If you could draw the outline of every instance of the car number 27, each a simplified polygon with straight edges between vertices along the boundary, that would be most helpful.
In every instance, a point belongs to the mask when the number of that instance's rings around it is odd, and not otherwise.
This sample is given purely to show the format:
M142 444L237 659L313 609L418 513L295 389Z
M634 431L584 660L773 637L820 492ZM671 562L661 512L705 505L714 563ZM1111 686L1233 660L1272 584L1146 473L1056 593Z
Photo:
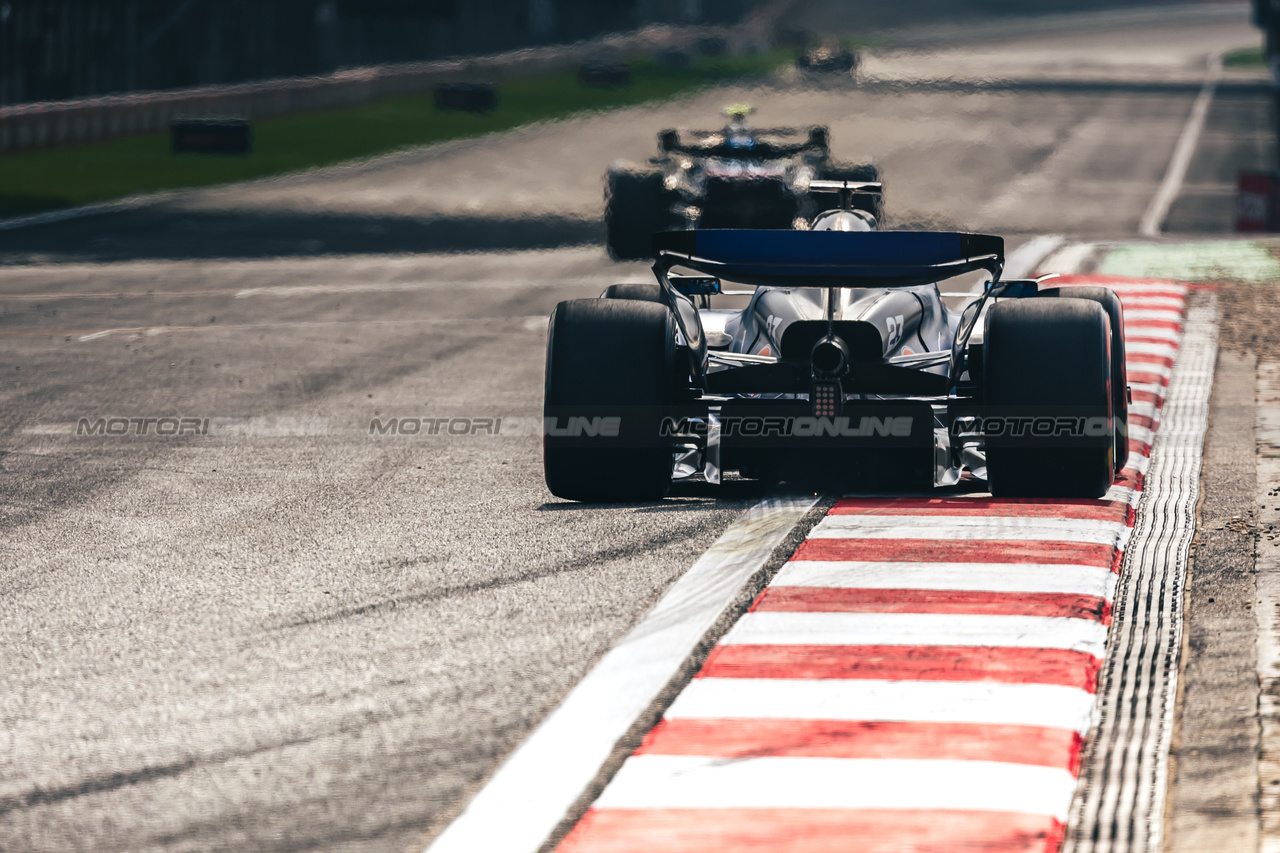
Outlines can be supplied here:
M887 332L888 337L886 351L892 351L902 339L904 328L904 315L891 316L886 318Z

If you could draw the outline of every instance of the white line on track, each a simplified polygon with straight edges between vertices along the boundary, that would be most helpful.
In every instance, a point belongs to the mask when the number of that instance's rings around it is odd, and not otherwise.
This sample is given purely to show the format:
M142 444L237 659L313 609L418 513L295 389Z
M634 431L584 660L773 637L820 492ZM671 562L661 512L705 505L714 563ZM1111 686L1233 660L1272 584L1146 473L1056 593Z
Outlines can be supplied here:
M518 289L562 287L598 286L601 291L605 289L600 284L600 275L584 277L533 279L512 278L508 279L463 279L451 281L432 280L428 281L342 284L290 285L277 285L242 289L234 292L235 299L263 296L282 297L321 296L351 293L437 291L441 290L460 291L475 289L513 288ZM613 277L612 283L656 283L652 275L626 275Z
M1127 504L1132 507L1136 507L1141 499L1141 492L1130 487L1118 486L1112 486L1102 500L1111 501L1115 501Z
M1060 617L965 614L869 613L760 611L746 613L722 641L722 645L834 645L979 646L1009 648L1049 648L1081 651L1102 657L1107 628L1096 620Z
M536 852L599 772L617 743L655 699L750 578L818 499L812 497L765 499L734 522L723 535L603 659L498 770L457 819L428 848L431 853L531 853Z
M1124 312L1126 327L1131 323L1138 326L1142 325L1142 321L1147 320L1181 322L1183 318L1182 310L1174 309L1144 308L1131 309Z
M682 692L665 715L667 719L775 719L960 723L986 725L1023 725L1085 732L1090 720L1094 695L1080 688L1049 684L1015 684L969 681L898 681L851 679L789 679L697 678ZM901 801L909 807L910 799Z
M958 541L988 540L1026 540L1052 542L1078 542L1121 546L1127 537L1128 527L1123 523L1075 519L1019 518L993 516L949 517L945 516L849 515L828 515L809 533L810 538L897 539L942 539Z
M1076 779L1065 769L983 761L856 759L773 757L727 760L695 756L642 755L631 758L596 803L598 808L704 808L899 809L1005 811L1051 815L1064 820L1063 803L1068 803Z
M1124 468L1131 468L1141 474L1145 475L1150 465L1150 456L1136 452L1131 452L1125 464Z
M121 200L85 205L67 209L27 215L0 220L0 231L50 224L91 216L117 213L150 205L173 197L177 192L163 192L146 195L132 196Z
M1139 279L1138 283L1114 282L1119 290L1115 291L1125 303L1150 301L1165 302L1184 300L1188 289L1187 285L1183 284L1170 285L1158 282L1142 283Z
M1145 342L1126 343L1125 351L1127 355L1140 354L1160 355L1171 357L1176 356L1177 348L1176 344L1172 341L1167 343Z
M1189 289L1187 284L1167 279L1131 279L1124 281L1109 281L1106 286L1115 291L1123 298L1128 294L1143 297L1155 295L1185 295Z
M1178 342L1181 333L1176 329L1135 325L1130 329L1126 323L1126 346L1131 338L1151 338L1173 342Z
M1203 130L1216 85L1220 65L1215 58L1210 60L1209 70L1175 147L1164 177L1155 195L1151 200L1139 223L1139 234L1145 237L1159 237L1165 219L1183 184L1200 136Z
M1018 504L1010 505L1002 515L997 507L989 508L990 515L962 515L920 514L912 506L896 506L891 504L872 514L845 512L828 514L811 532L809 536L862 536L860 532L840 534L841 530L858 531L877 528L958 528L992 533L990 538L999 538L998 533L1036 528L1040 532L1053 531L1070 534L1078 533L1083 528L1091 528L1091 537L1101 528L1117 534L1127 527L1122 522L1092 519L1044 517L1017 515ZM914 538L913 532L903 534L901 538ZM1053 539L1055 536L1045 535L1037 538Z
M1066 240L1062 235L1037 235L1007 254L1002 276L1006 280L1013 280L1031 277L1039 267L1042 261L1061 247Z
M1128 427L1128 436L1131 441L1136 441L1149 447L1152 443L1154 439L1154 435L1153 431L1147 428L1131 424Z
M881 589L911 589L949 591L979 591L1025 593L1056 593L1099 596L1111 600L1117 577L1108 567L1048 564L923 563L835 561L792 561L786 564L771 584L773 588L798 587Z
M371 326L390 327L425 326L461 326L470 327L492 325L518 324L528 331L543 331L548 321L544 315L519 315L508 317L469 317L435 318L428 317L400 320L353 320L315 321L294 321L234 324L212 324L196 326L171 326L116 328L100 330L76 336L79 342L86 342L112 336L125 335L148 337L183 332L233 332L275 329L300 329ZM28 330L29 334L60 336L76 333L69 330L47 329ZM0 333L0 337L8 336Z
M1121 296L1121 300L1126 309L1130 307L1137 308L1168 308L1181 310L1185 304L1185 297L1179 296L1161 296L1157 295L1149 296L1134 294L1126 296Z
M1045 259L1037 269L1037 273L1058 273L1069 274L1083 266L1088 259L1093 255L1097 248L1096 243L1071 243L1061 248ZM1053 287L1053 280L1046 281L1044 286Z

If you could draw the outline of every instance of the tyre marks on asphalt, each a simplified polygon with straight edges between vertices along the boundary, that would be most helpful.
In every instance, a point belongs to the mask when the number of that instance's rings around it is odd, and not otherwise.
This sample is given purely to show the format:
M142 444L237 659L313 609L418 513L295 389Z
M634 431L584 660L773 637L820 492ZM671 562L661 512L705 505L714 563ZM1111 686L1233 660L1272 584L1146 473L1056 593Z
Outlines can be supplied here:
M749 610L713 649L704 665L562 843L560 853L785 849L813 853L848 849L852 838L860 851L948 849L1052 851L1063 839L1091 723L1124 554L1128 548L1181 332L1187 289L1175 283L1076 276L1053 281L1054 285L1107 283L1125 304L1133 398L1128 460L1120 480L1102 500L998 499L981 495L843 499L816 526Z
M430 853L535 853L568 816L578 813L612 763L627 754L617 744L638 742L656 710L664 705L670 681L684 678L708 632L720 634L719 620L739 610L753 576L770 570L774 551L786 545L818 500L816 496L766 498L738 518L573 690L561 704L504 763L460 815L430 846Z

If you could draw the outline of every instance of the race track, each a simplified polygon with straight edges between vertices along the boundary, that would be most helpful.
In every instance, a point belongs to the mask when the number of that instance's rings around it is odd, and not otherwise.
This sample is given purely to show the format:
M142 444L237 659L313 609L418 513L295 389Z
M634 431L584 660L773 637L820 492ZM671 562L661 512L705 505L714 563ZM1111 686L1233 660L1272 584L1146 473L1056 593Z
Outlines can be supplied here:
M612 264L600 245L601 175L612 160L648 157L658 127L708 125L726 102L750 100L763 123L827 123L840 158L875 160L886 178L891 225L1002 232L1014 249L1048 233L1096 243L1136 237L1205 84L1209 55L1258 41L1241 4L1208 4L1114 18L1058 17L1041 33L1032 21L995 39L970 32L956 48L885 51L869 59L864 84L809 87L786 79L761 88L711 90L672 104L579 118L278 180L185 193L99 215L0 231L1 470L0 623L0 851L422 850L441 834L502 762L744 511L767 495L750 482L684 487L659 505L579 506L552 499L542 483L540 440L527 425L540 416L546 316L558 300L597 295L610 282L647 280L645 264ZM1219 83L1165 222L1167 234L1216 234L1229 230L1236 169L1261 165L1270 141L1263 89L1226 75ZM370 435L372 421L429 419L417 435ZM123 435L84 435L99 418L127 424ZM162 435L160 418L194 419L184 434Z

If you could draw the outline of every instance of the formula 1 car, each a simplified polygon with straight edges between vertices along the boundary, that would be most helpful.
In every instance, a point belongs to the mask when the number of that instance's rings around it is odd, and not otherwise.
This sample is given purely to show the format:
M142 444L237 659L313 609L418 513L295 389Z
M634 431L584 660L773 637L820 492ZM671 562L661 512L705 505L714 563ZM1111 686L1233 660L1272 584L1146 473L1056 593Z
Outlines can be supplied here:
M605 204L606 243L611 256L618 260L650 258L649 238L652 232L671 229L722 228L789 229L805 223L818 212L834 206L835 197L812 187L813 180L879 181L879 172L873 164L842 164L831 161L828 129L824 127L756 129L746 121L753 110L742 104L726 108L730 123L719 131L691 131L663 130L658 134L659 154L644 167L615 162L606 173ZM879 219L883 209L880 195L857 200L862 209Z
M747 477L864 492L952 486L965 477L983 479L996 496L1096 498L1105 494L1127 459L1127 391L1121 306L1113 291L1099 287L1050 287L1037 280L1000 281L1005 249L999 236L966 233L889 231L838 227L812 230L715 229L653 234L655 284L613 285L600 298L562 301L551 315L546 367L544 453L546 484L556 496L579 501L647 501L666 496L674 480L700 475L717 484L728 469ZM990 276L981 289L950 308L937 282L981 270ZM752 297L744 309L711 309L712 296L735 293ZM751 285L754 290L726 290L724 281Z
M827 39L819 43L808 47L799 53L796 60L797 68L804 72L829 74L834 73L852 74L856 72L860 62L858 54L846 48L836 39Z

